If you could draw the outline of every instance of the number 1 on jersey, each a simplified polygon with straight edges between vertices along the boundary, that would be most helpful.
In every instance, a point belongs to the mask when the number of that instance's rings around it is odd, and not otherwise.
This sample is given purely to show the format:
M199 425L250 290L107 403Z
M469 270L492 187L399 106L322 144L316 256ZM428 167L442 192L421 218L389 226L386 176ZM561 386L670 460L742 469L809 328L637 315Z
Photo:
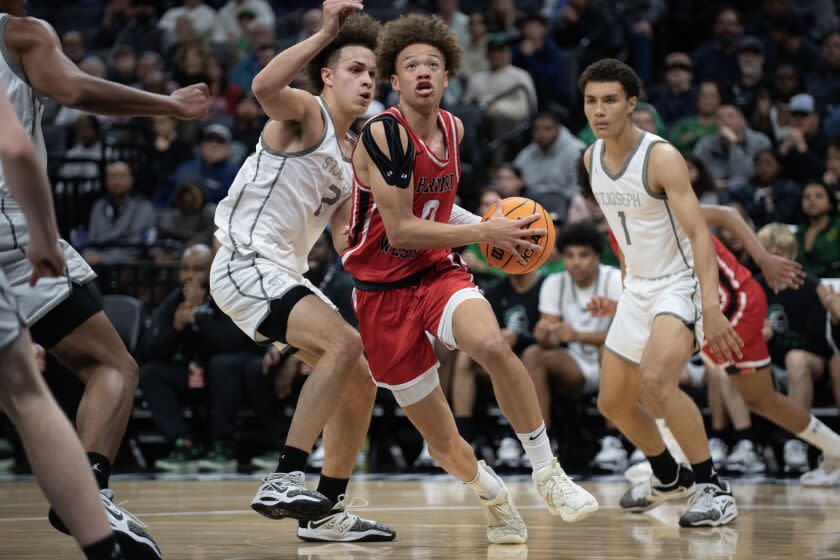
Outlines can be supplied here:
M626 242L627 245L631 245L631 239L630 241L629 231L627 226L626 215L624 211L617 211L620 218L624 233Z

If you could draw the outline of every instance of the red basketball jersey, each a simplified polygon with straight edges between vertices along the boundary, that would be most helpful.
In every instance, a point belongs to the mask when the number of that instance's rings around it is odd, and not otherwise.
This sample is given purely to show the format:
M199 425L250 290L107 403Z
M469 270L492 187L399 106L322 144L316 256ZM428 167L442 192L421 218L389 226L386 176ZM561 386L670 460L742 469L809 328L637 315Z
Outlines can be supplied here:
M429 268L450 254L450 248L432 249L403 249L391 246L370 188L359 180L354 174L353 196L350 229L350 244L342 255L342 261L346 270L355 278L365 282L390 283L398 281ZM440 160L412 130L397 106L383 112L396 118L407 131L415 151L413 170L413 211L416 217L448 224L454 203L460 175L460 168L457 129L455 117L445 110L438 109L438 123L444 133L447 150L445 160Z

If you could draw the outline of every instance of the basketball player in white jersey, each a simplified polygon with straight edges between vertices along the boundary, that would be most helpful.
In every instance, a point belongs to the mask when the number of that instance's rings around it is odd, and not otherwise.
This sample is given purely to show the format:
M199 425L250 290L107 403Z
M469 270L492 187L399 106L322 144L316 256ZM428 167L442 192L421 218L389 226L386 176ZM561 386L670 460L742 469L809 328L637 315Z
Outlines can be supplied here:
M587 119L598 140L583 155L594 195L618 240L625 287L605 343L598 407L649 459L655 478L635 486L620 499L622 508L642 512L666 500L692 495L688 510L680 517L680 526L716 526L731 522L738 515L729 483L719 479L713 468L702 417L694 401L679 389L677 380L691 355L702 347L704 336L712 351L730 362L740 357L742 342L719 308L717 263L713 245L688 177L687 167L680 153L661 138L634 127L629 119L637 103L640 86L638 78L628 66L611 58L591 64L579 78ZM691 469L676 462L661 438L653 417L663 417L691 463Z
M343 248L342 234L349 219L349 205L338 213L351 194L352 170L349 159L354 143L348 132L354 120L363 115L373 98L375 85L374 49L380 25L367 15L350 13L361 9L361 1L329 0L323 3L324 25L315 35L277 55L253 80L253 91L269 118L255 151L243 164L226 198L219 203L215 218L217 239L222 245L214 260L210 276L211 292L216 302L245 333L261 344L273 344L283 352L292 352L313 368L304 386L275 473L267 475L252 502L252 509L271 519L290 517L300 520L298 536L306 540L372 541L393 539L396 533L387 526L346 513L343 498L370 420L376 390L361 354L359 334L346 323L326 296L303 276L308 270L308 253L329 223L338 249ZM308 455L322 429L326 455L317 491L308 490L303 484ZM318 96L288 85L304 68Z
M67 520L72 533L88 559L115 560L124 558L109 523L118 522L111 512L106 513L81 445L69 422L53 398L36 366L32 350L32 341L18 311L17 299L0 269L0 398L0 409L9 416L20 435L37 480L48 499ZM34 285L45 277L60 277L64 268L64 256L60 247L50 188L47 178L32 142L14 112L5 93L0 89L0 157L9 189L17 201L29 227L30 239L26 257L33 267L28 283Z
M21 314L34 339L56 356L61 363L76 374L86 386L77 414L77 429L104 497L110 499L113 495L108 486L111 464L119 448L132 407L138 376L138 367L86 286L96 275L80 255L64 241L60 240L65 260L64 274L56 278L46 278L33 287L27 284L33 268L24 256L30 238L25 220L6 183L5 170L0 171L0 267L18 299ZM96 78L84 73L64 55L56 33L46 22L25 17L22 1L0 0L0 80L16 114L36 146L42 167L46 169L46 150L40 124L45 98L50 97L64 105L94 113L127 116L170 115L185 119L203 118L207 114L208 94L206 85L200 84L179 90L168 96L156 95ZM116 535L126 553L139 544L138 554L158 559L161 554L145 534L139 543L130 532ZM68 532L60 518L51 510L50 521L59 531Z

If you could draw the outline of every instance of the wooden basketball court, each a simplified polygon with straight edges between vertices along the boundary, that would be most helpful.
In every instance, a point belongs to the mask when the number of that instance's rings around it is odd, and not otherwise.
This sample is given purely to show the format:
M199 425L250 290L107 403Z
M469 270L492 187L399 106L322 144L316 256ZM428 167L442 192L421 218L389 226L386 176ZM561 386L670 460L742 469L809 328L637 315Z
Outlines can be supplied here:
M680 529L676 523L682 506L666 504L644 515L623 514L616 503L627 486L624 482L592 482L583 484L599 498L600 511L579 524L568 525L546 513L532 485L522 477L507 480L530 531L528 545L489 545L485 539L483 517L471 493L446 476L410 480L372 479L351 483L351 494L369 499L370 506L356 511L392 525L398 532L397 540L390 543L352 544L313 544L297 540L293 520L270 521L249 510L249 503L258 485L258 480L152 480L114 481L116 500L147 523L168 560L342 559L398 560L453 559L462 560L635 559L783 559L840 558L840 489L808 489L796 484L734 482L740 515L732 527L709 529ZM0 559L81 558L71 539L55 532L46 521L47 504L33 481L0 481Z

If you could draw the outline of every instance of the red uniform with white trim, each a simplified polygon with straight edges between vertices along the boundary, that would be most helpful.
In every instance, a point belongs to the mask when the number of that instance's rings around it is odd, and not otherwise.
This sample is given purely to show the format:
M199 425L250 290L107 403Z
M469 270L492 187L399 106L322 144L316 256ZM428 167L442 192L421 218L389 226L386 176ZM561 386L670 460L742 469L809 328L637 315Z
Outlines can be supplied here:
M742 357L734 366L742 370L760 369L769 365L771 361L768 348L762 332L768 306L766 296L759 283L752 277L752 273L740 263L715 235L711 235L716 254L719 273L719 294L722 311L743 341ZM706 344L702 350L703 354L717 364L723 364L714 355ZM617 242L610 230L610 244L618 255Z
M402 249L391 246L370 188L354 176L353 201L350 228L350 246L341 254L345 269L354 277L357 286L353 293L353 303L365 352L375 381L380 385L398 390L410 386L426 374L436 374L438 362L427 332L454 347L454 339L451 332L451 315L459 302L479 294L467 269L450 249ZM438 123L445 136L447 151L445 159L441 161L412 130L397 107L393 107L384 112L396 118L407 131L415 151L412 182L414 215L420 218L448 224L454 203L460 175L456 119L446 111L438 109ZM362 284L391 284L399 282L409 285L369 290L362 288Z

